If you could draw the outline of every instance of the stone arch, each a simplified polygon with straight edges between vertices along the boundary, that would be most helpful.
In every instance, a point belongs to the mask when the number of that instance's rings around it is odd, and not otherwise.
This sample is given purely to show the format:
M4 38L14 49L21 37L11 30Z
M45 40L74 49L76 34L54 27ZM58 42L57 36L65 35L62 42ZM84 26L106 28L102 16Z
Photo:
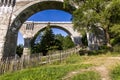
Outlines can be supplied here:
M62 0L50 0L52 1L45 0L41 0L39 1L35 1L34 3L34 1L24 6L12 14L14 15L11 26L11 28L17 28L15 29L19 30L22 24L31 16L36 13L40 11L51 9L52 9L62 10L68 12L72 14L72 12L76 9L75 6L69 5L68 4L68 8L64 8L63 5L64 4Z
M56 28L60 29L64 31L69 35L71 36L73 34L71 32L61 26L57 25L50 25L51 28ZM44 30L46 26L42 27L39 31L43 31ZM37 34L38 30L37 32L34 34Z
M64 5L63 1L65 0L38 0L34 1L34 0L29 3L23 6L20 7L22 8L17 9L17 6L15 10L13 10L13 12L10 25L9 26L6 36L6 39L5 44L3 50L3 55L8 56L14 55L16 51L15 50L17 42L17 38L16 34L17 35L19 30L22 25L29 17L35 13L37 13L39 11L50 9L56 9L66 11L70 13L76 9L75 6L71 5L66 5L68 6L67 8L63 8L63 3ZM19 2L16 2L16 4L18 3L19 5ZM24 4L24 1L23 2Z
M75 43L72 36L72 33L66 29L60 26L56 25L50 25L51 28L55 28L60 29L64 31L70 36L74 43ZM37 33L34 33L33 37L35 37L35 35L39 32L44 31L44 30L46 26L43 27L39 30L35 32ZM37 36L36 37L37 39Z

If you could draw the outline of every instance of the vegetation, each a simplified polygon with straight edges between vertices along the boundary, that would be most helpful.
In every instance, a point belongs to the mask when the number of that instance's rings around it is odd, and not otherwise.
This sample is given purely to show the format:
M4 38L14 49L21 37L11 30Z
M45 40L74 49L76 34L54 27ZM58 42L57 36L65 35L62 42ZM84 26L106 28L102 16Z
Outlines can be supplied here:
M99 73L97 72L93 72L94 68L92 70L91 67L92 67L100 68L101 64L102 66L103 64L109 66L105 68L107 68L113 66L110 64L117 64L116 62L120 63L118 62L120 61L116 59L118 58L113 59L111 58L109 59L108 55L91 56L80 56L77 54L75 54L70 56L61 63L59 62L60 61L49 64L44 65L32 68L24 69L20 71L18 71L11 73L4 74L0 76L0 80L60 80L65 77L69 74L73 72L77 73L78 74L72 75L71 74L71 78L68 80L87 80L85 79L90 80L99 80L100 78ZM119 68L120 70L119 66L117 69L113 70L112 75L114 77L116 77L112 80L119 80L119 78L115 76L119 76ZM89 71L85 71L81 72L81 70L91 70ZM81 73L78 73L79 71Z
M62 36L61 34L57 34L56 36L55 34L55 38L61 42L61 50L65 50L71 48L75 46L73 42L70 37L71 36Z
M69 36L67 36L65 37L60 34L55 35L54 33L53 35L53 32L49 24L48 25L44 30L45 31L41 32L39 31L35 36L31 42L31 53L38 53L42 52L44 54L42 55L47 55L47 52L57 50L63 50L74 47L74 44ZM36 40L37 35L39 37L40 37L38 42L37 43L35 42ZM41 33L43 34L40 34Z
M111 73L112 80L120 80L120 65L119 65L113 69Z
M80 74L76 75L71 79L74 80L101 80L100 76L97 72L91 71L87 71Z
M82 31L84 28L85 32L91 32L97 34L96 36L98 36L100 30L97 29L100 27L104 30L106 39L106 45L111 48L112 46L110 42L111 37L110 34L111 36L110 32L110 28L112 27L116 28L115 27L114 25L118 24L116 25L120 24L120 0L91 0L93 1L89 0L65 0L65 5L68 5L69 3L71 4L75 3L74 4L78 6L78 7L73 13L73 18L74 28L78 30L79 32L82 28ZM117 32L119 32L119 29L117 29ZM116 32L116 30L112 29L115 30L112 32ZM99 23L99 27L98 25Z
M58 65L55 63L50 65L48 64L49 65L44 65L39 67L28 69L23 70L12 73L5 74L1 76L0 75L0 80L61 80L67 73L78 69L87 68L91 66L90 64L73 63L71 63L67 65L66 65L65 61L64 63L61 63L57 62L60 64Z
M23 53L23 45L18 45L16 51L16 53L20 58Z

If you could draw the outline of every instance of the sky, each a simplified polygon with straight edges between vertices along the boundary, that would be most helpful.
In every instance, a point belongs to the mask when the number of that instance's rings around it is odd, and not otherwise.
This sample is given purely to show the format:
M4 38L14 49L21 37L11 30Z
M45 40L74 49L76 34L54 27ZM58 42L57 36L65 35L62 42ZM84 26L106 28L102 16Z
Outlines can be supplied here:
M70 22L72 18L72 15L66 12L59 10L43 10L45 11L41 11L35 14L30 17L29 17L27 21L44 21L51 22L56 21L56 22L60 21L58 22L63 21ZM64 31L60 29L54 28L52 29L54 34L62 34L64 36L69 35ZM24 42L22 34L19 32L18 34L18 38L17 45L22 44L24 45Z

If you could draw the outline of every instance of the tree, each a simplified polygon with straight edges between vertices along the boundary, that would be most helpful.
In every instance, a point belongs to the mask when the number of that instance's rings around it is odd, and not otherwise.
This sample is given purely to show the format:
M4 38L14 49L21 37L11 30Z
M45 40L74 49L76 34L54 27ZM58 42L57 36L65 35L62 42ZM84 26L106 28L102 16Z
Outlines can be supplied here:
M120 46L120 25L118 24L115 25L110 28L111 39L111 43L113 46L118 45Z
M107 24L104 22L102 23L105 24L106 28L105 26L106 37L107 36L108 45L109 47L109 43L111 47L110 40L110 36L111 38L110 34L110 30L112 27L113 30L112 31L113 33L118 32L119 34L119 30L118 25L120 25L120 0L112 0L111 2L104 12L106 12L105 17ZM116 28L116 29L115 30L115 28Z
M61 46L62 48L61 49L63 50L71 48L75 46L75 45L70 37L71 36L67 36L65 37L60 34L56 34L58 35L55 35L55 38L59 40L61 42Z
M42 47L41 48L42 51L45 56L49 50L53 50L52 49L55 44L55 40L54 35L50 27L50 24L48 24L48 25L45 29L41 38L41 42L40 42Z
M63 49L68 49L74 47L75 45L71 39L70 36L66 36L64 39L63 44Z
M100 24L102 28L105 32L106 38L106 43L108 47L112 47L110 43L110 39L109 30L110 32L109 28L115 24L119 24L120 22L120 0L79 0L81 1L77 0L68 0L66 1L70 3L75 2L75 3L79 2L79 3L79 4L75 4L78 6L78 10L77 8L75 12L74 10L73 17L73 21L75 29L80 30L82 29L86 29L86 32L91 31L95 33L96 34L95 30L96 32L97 31L98 34L98 30L96 30L98 28L96 27L99 23ZM80 3L81 2L83 3L80 4Z
M16 50L16 54L20 57L22 56L23 52L23 45L18 45Z
M76 11L73 12L73 18L74 28L78 30L79 31L83 30L84 28L84 32L85 30L87 36L88 46L90 50L98 49L98 47L97 40L96 40L100 32L99 33L98 27L99 29L98 24L100 20L99 15L103 8L103 1L105 0L99 0L101 1L97 0L91 0L93 1L89 0L87 0L83 1L83 4L81 4L77 5L79 6L77 10L76 8Z

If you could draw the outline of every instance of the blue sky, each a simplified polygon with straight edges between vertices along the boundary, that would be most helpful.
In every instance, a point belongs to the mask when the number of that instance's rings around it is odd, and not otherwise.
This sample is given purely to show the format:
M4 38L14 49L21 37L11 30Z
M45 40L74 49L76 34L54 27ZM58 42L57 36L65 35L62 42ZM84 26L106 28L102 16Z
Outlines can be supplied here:
M66 12L59 10L43 10L45 11L41 11L31 16L28 20L39 21L71 21L72 15Z
M55 21L71 21L72 15L66 12L59 10L43 10L45 11L41 11L35 14L28 18L28 21L46 21L50 22ZM53 29L52 29L55 35L56 34L62 34L64 36L69 35L67 33L62 30L55 28ZM23 44L24 42L23 37L19 32L18 36L18 40L17 44Z

